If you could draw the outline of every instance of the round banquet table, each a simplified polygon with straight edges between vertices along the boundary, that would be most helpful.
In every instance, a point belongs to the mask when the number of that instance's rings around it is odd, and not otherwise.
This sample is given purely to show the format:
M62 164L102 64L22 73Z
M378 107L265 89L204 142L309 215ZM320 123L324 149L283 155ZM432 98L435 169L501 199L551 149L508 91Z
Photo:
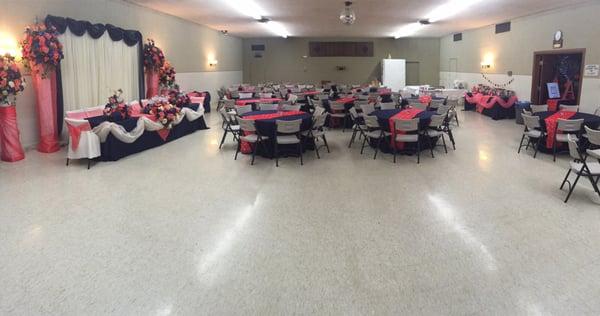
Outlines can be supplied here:
M369 114L377 117L379 124L385 131L390 132L390 119L404 110L396 109L392 109L388 110L377 110ZM423 130L428 127L432 116L436 114L436 111L422 111L413 118L419 118L419 130ZM392 153L393 151L390 140L382 141L380 151L387 153ZM412 143L406 144L405 148L398 153L414 154L414 152L417 144ZM429 150L429 142L426 136L422 135L420 136L421 146L421 151L425 150ZM436 138L432 138L431 142L432 146L436 146L438 139ZM371 147L375 148L377 145L377 141L370 141Z
M274 148L274 143L273 141L277 133L276 130L276 121L279 120L291 121L301 119L301 131L305 131L310 129L312 125L312 115L309 113L303 112L293 115L285 115L286 112L271 110L265 111L253 111L243 114L242 117L246 119L254 119L256 128L260 135L269 137L269 139L264 142L265 146L258 146L256 154L268 158L273 158ZM296 145L279 145L278 149L281 156L297 156L297 150ZM303 138L303 150L314 149L314 140L305 138ZM242 144L242 150L241 152L246 154L251 153L248 149L250 148L249 145ZM260 118L256 116L266 116L269 118Z
M582 119L584 120L583 125L593 129L600 129L600 116L594 115L589 113L577 112L573 116L568 119L573 120ZM552 111L547 111L543 112L538 112L533 115L540 117L540 122L541 126L544 131L546 130L546 119L551 116L558 112ZM543 140L540 144L539 152L552 153L552 148L548 148L544 145L547 143ZM582 126L582 133L584 132L584 128Z

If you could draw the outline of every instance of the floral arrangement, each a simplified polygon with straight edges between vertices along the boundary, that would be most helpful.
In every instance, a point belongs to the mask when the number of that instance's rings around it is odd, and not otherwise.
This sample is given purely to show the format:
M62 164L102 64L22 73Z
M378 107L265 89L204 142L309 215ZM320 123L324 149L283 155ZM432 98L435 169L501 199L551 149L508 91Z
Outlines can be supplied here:
M180 113L181 109L176 106L172 105L169 101L164 98L155 98L144 108L143 112L152 116L167 129L172 129L174 121Z
M173 90L175 89L169 91L168 96L168 102L180 108L191 103L191 101L188 95L177 90Z
M129 110L127 105L124 101L121 96L123 91L120 89L113 93L113 95L108 98L108 102L105 106L103 111L104 115L110 119L108 120L116 121L120 120L125 119L129 116Z
M517 94L514 91L506 89L490 87L482 84L479 84L471 89L473 94L480 93L484 95L499 96L504 98L508 98Z
M167 61L165 61L164 65L160 68L159 73L159 82L160 86L169 88L173 88L175 85L175 78L176 72L174 67Z
M25 31L25 38L20 44L22 48L22 60L26 68L34 72L40 72L44 79L49 72L55 69L64 57L62 44L58 40L58 33L55 27L51 26L48 27L43 24L36 25L27 27Z
M15 58L8 54L0 57L0 104L9 104L14 103L17 95L24 91L26 84L16 63Z
M161 49L156 46L154 40L148 39L146 44L144 44L143 49L144 66L146 70L159 71L161 70L165 63L165 57Z

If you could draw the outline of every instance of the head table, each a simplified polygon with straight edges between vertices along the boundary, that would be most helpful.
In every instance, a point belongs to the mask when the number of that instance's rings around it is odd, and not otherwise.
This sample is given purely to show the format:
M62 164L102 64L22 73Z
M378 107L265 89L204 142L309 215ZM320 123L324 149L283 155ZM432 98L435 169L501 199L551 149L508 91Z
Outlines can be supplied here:
M143 134L132 143L127 143L120 140L111 133L108 134L105 141L100 144L101 154L100 161L115 161L127 156L152 148L157 147L192 133L197 130L208 129L203 116L197 119L190 121L184 118L179 124L167 131L163 130L157 131L144 131ZM113 122L123 128L126 132L130 132L136 128L140 117L129 117L129 118ZM92 129L109 120L105 115L91 117L86 119L89 123ZM197 111L200 104L191 104L184 107Z
M270 137L265 142L265 146L259 146L257 150L257 155L270 158L273 157L274 140L277 134L276 121L279 120L291 121L301 119L301 131L305 131L310 129L312 125L312 114L300 111L281 111L269 110L267 111L256 111L248 112L242 115L242 118L254 120L258 133L262 136ZM295 155L296 151L293 145L279 145L279 151L281 155ZM251 153L251 148L249 143L242 142L241 152L245 154ZM314 149L314 143L312 140L304 139L303 149Z

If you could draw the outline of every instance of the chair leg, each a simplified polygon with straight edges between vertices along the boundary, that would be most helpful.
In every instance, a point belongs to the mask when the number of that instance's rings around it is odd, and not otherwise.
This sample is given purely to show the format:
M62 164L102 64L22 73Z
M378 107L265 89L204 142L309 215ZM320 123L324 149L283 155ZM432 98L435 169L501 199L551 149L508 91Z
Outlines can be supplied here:
M560 190L562 190L564 186L567 181L570 174L572 170L570 169L569 169L562 183L561 182Z
M536 146L535 149L533 158L535 159L539 150L539 147L541 143L541 141L543 137L541 135L538 139L538 140L535 145Z
M277 141L275 138L274 147L274 152L276 160L276 167L278 167L278 157L279 159L278 146Z
M69 166L69 158L67 158L66 161L66 166Z
M433 146L431 140L431 136L430 138L427 134L427 138L430 149L430 151L432 158L435 158L433 150Z
M238 140L237 146L236 148L236 152L234 156L234 160L237 160L238 154L240 152L241 148L241 140Z
M451 129L448 128L448 133L447 131L450 140L453 146L453 150L456 150L455 141L455 140L452 133Z
M555 163L556 159L556 146L557 144L556 137L553 144L553 160Z
M364 150L365 145L368 139L368 137L365 137L362 143L361 150L360 154L362 155Z
M87 169L89 170L91 166L91 159L88 158L88 162Z
M447 148L446 142L445 141L445 137L443 133L442 132L441 136L443 144L444 149L446 154L448 153Z
M328 143L325 135L322 136L322 137L325 145L327 149L327 152L330 153L330 149L328 145Z
M356 126L355 128L354 126L353 131L348 147L349 148L351 148L352 143L354 142L357 131Z
M318 159L320 159L319 146L316 142L317 142L317 138L313 138L315 143L315 151Z
M392 144L393 154L394 155L393 158L393 162L396 163L397 155L397 145L394 141Z
M523 142L525 138L525 134L523 134L520 142L518 150L518 154L520 154L521 149L523 146Z
M255 156L257 151L258 145L260 141L259 139L254 145L254 148L252 152L252 156L251 165L253 165L255 160Z
M219 149L221 149L223 144L224 144L225 138L226 140L227 130L224 130L224 131L219 147Z
M420 145L420 140L418 140L417 143L417 156L418 160L417 163L420 164L420 154L421 150Z
M564 202L565 203L567 203L577 183L581 176L581 173L579 173L576 178L573 184L570 189L568 194Z
M381 140L382 142L383 137L380 137L377 142L377 146L375 150L374 157L373 159L375 160L376 158L381 145Z
M300 141L298 145L299 149L299 152L301 165L303 165L303 150L302 141Z

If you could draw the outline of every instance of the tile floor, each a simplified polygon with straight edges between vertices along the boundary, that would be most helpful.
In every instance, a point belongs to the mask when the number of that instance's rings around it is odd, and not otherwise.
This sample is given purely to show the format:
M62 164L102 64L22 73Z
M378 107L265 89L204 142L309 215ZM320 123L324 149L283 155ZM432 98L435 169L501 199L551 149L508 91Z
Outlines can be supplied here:
M534 160L531 153L515 153L522 129L512 121L495 122L474 113L461 113L462 125L455 129L458 149L446 155L439 150L435 159L424 157L418 166L413 157L402 157L394 166L391 155L382 155L374 162L370 151L361 156L358 147L346 148L350 133L330 131L331 153L318 160L309 152L302 168L295 158L283 159L278 169L271 160L260 159L251 167L248 155L233 161L234 145L231 140L219 151L220 130L217 115L208 116L212 130L201 131L170 144L112 163L98 163L88 172L84 162L64 167L64 151L46 156L30 150L25 161L12 164L0 162L0 315L151 315L294 314L459 315L600 314L600 207L587 182L578 187L568 205L561 202L567 193L558 189L568 163L566 156L555 163L545 154Z

